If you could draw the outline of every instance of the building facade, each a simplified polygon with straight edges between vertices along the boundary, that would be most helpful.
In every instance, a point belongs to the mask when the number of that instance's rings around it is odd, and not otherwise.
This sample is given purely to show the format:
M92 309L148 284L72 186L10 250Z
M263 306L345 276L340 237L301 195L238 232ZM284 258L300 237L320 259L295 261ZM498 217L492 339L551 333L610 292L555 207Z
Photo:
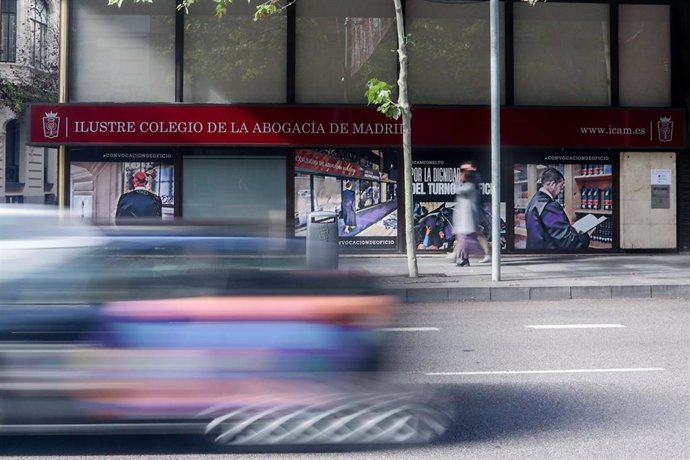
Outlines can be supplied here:
M222 20L216 19L212 2L196 4L187 14L176 10L174 0L109 7L106 1L63 0L66 58L64 103L32 107L30 143L37 146L64 146L62 183L65 205L81 218L112 224L121 195L135 188L134 177L140 172L147 177L146 189L162 198L161 219L241 220L286 224L290 235L305 236L309 215L318 210L338 214L340 246L347 251L402 251L401 125L366 106L364 87L369 78L397 81L396 37L392 0L298 0L275 16L254 22L253 6L237 1ZM553 166L565 177L565 190L558 198L573 224L584 219L599 222L584 253L629 250L662 251L684 249L690 245L690 168L687 161L688 47L688 5L680 0L551 1L533 6L517 1L501 1L502 121L501 198L507 252L545 252L526 246L525 206L539 187L540 172ZM490 162L489 2L404 1L405 26L409 37L409 95L413 108L413 175L416 245L420 251L448 250L453 240L452 213L457 173L461 164L470 161L478 165L480 190L487 203L491 197Z
M0 82L2 88L2 102L0 110L0 194L0 202L15 203L57 203L57 149L45 146L32 146L27 141L27 126L23 111L25 101L50 101L42 97L48 95L53 88L57 90L57 72L59 44L57 32L59 25L59 1L45 0L3 0L0 4Z

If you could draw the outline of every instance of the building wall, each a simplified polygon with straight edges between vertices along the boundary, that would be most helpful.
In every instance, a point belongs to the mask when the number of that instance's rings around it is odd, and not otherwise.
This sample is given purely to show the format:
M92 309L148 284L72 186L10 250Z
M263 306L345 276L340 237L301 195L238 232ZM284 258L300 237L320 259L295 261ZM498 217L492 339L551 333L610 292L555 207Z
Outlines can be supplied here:
M394 81L396 65L390 0L300 0L267 22L252 21L252 6L233 4L227 17L218 22L209 6L195 5L189 15L175 15L174 0L157 0L153 5L126 1L121 9L87 0L61 0L70 6L69 103L190 103L298 105L302 104L365 105L363 82L375 76ZM550 0L532 7L517 1L501 1L503 102L509 108L545 108L577 112L587 108L606 110L602 124L592 129L606 129L623 109L687 108L687 48L688 40L678 13L688 12L687 2L676 0L612 0L568 1ZM410 100L415 107L426 105L450 107L489 106L488 2L430 2L426 0L405 0L406 28L416 40L409 49ZM542 141L549 135L547 128L514 147L529 149L546 159L549 153L570 149L579 155L604 153L617 158L620 151L643 157L653 150L666 151L669 144L630 144L610 131L609 137L584 145L557 139L550 143ZM444 145L451 163L463 160L477 144ZM617 231L626 233L621 224L627 225L618 214L626 197L616 191L617 206L610 218ZM512 123L511 130L524 130L540 121L535 118ZM186 148L175 150L183 178ZM679 196L678 221L690 213ZM414 147L421 160L427 155L422 142ZM609 187L617 187L619 170L615 169ZM656 132L651 123L644 125L650 138ZM505 188L512 189L511 177L503 177ZM286 150L288 163L293 160L294 150ZM309 146L320 149L339 146L316 144ZM689 179L676 176L681 185ZM238 147L229 143L214 147ZM686 153L676 149L677 158ZM675 111L676 120L683 115Z
M648 153L638 152L632 153L622 152L620 160L621 194L626 198L621 207L621 249L671 249L676 247L676 227L677 223L676 206L677 199L676 186L677 181L676 168L676 153L658 152ZM654 170L671 170L668 208L656 208L652 202L652 188L650 176Z
M678 12L675 16L677 29L678 30L675 45L677 61L676 70L677 68L678 105L690 111L690 1L678 1ZM690 207L683 203L690 203L690 159L686 154L679 155L677 163L678 167L678 195L680 204L678 210L678 239L679 249L690 250ZM689 132L688 127L685 132Z
M15 113L5 106L0 109L0 202L33 203L56 203L57 187L57 154L55 149L27 145L27 130L23 113ZM36 0L17 0L17 13L16 62L0 62L0 75L3 79L19 83L28 81L31 70L32 41L30 11ZM6 174L7 165L6 124L13 119L19 120L19 176L17 182L8 182ZM59 45L58 37L59 17L59 0L47 0L47 60L48 67L57 64Z

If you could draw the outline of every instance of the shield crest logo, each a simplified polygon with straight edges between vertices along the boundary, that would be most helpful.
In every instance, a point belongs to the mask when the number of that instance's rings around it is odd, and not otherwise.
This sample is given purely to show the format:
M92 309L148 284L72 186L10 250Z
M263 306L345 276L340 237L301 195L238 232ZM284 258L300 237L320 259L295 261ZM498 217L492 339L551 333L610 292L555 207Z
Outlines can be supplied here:
M673 122L670 117L660 117L660 119L657 123L659 140L662 142L668 142L672 141L673 133Z
M42 120L43 122L43 129L44 137L49 138L54 138L58 137L59 131L60 122L60 118L57 114L57 112L46 112Z

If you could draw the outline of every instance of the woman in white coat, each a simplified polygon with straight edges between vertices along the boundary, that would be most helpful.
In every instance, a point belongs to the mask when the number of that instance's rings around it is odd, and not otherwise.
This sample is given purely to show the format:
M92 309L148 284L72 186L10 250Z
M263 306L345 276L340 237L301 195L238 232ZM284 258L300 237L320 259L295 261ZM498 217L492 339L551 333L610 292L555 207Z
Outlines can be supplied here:
M485 256L484 250L477 239L477 235L479 222L477 218L480 211L478 206L479 200L479 191L472 178L472 171L461 170L460 177L460 182L456 184L456 198L453 216L453 223L457 246L457 252L456 265L461 267L470 265L469 260L470 255Z

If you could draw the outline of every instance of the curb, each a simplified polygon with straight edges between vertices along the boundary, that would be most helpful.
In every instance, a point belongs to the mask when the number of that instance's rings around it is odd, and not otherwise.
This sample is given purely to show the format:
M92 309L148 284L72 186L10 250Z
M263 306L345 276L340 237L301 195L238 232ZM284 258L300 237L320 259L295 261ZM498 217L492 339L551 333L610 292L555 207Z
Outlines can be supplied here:
M690 285L614 285L612 286L553 286L531 287L419 287L390 289L391 293L398 296L404 303L439 302L457 302L530 301L554 301L578 299L583 299L678 298L690 299Z

